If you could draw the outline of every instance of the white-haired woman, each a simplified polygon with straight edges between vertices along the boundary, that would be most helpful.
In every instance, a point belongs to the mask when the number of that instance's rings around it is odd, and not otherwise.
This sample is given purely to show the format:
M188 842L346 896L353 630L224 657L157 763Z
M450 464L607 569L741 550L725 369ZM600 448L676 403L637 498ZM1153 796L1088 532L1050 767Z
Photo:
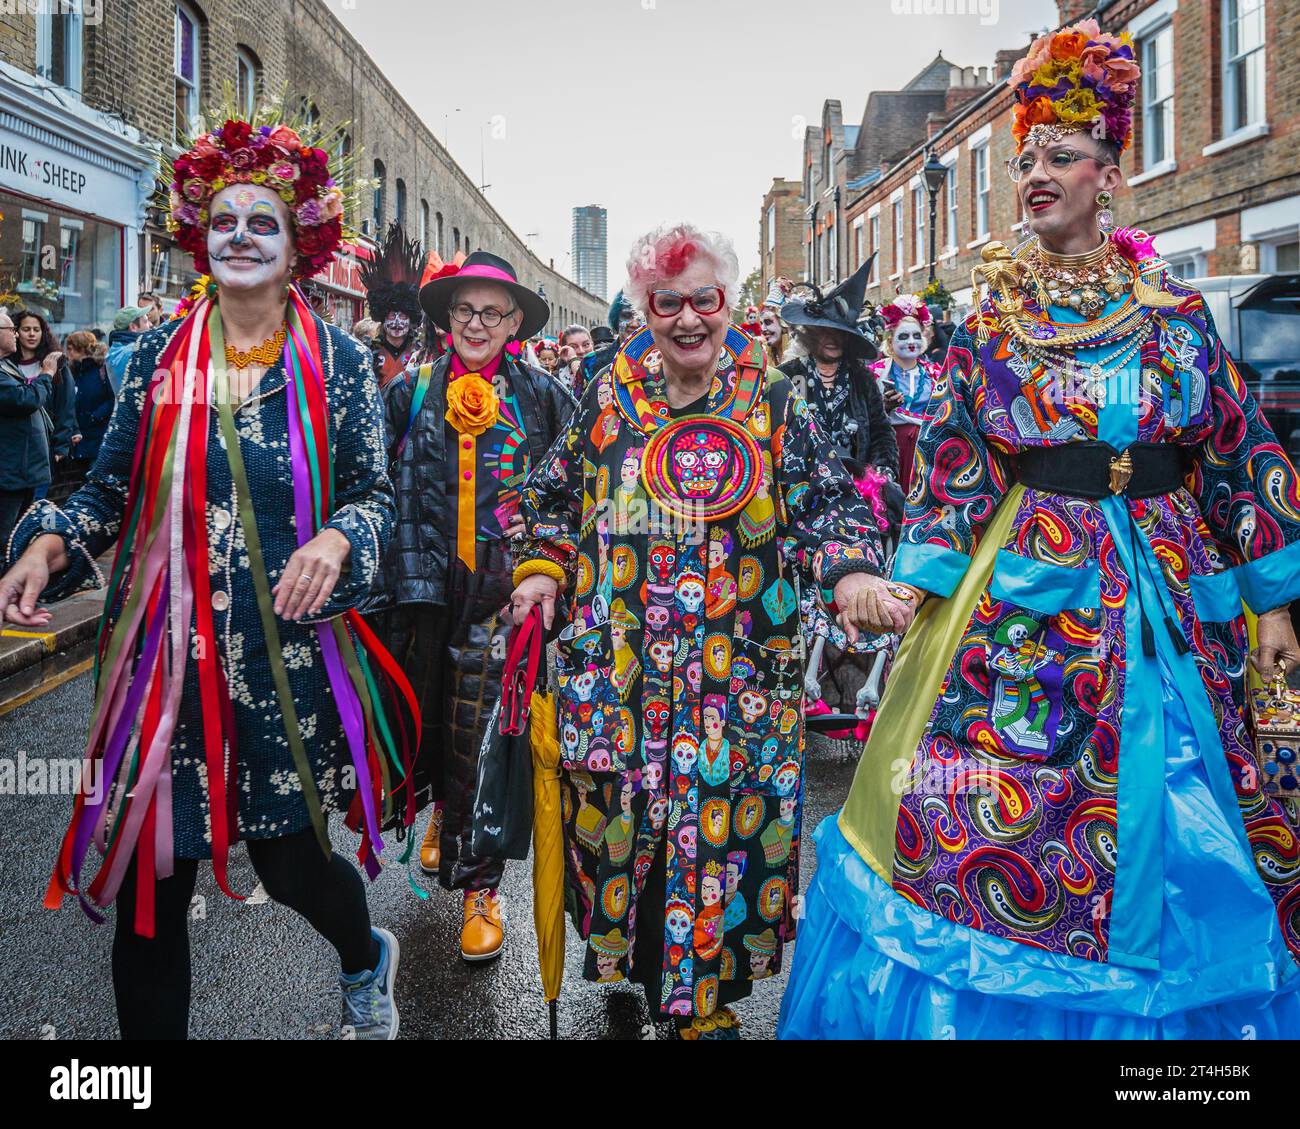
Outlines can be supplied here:
M518 623L538 604L549 627L562 593L569 624L560 635L558 662L565 829L574 921L588 945L584 976L604 983L629 977L645 985L653 1017L674 1016L689 1034L734 1033L735 1017L723 1005L747 995L754 981L775 973L794 927L790 903L797 881L803 738L798 593L801 577L832 591L848 631L890 629L905 621L905 607L879 578L880 546L869 511L833 452L816 437L805 403L759 345L727 322L739 274L735 250L724 238L682 224L648 233L631 249L625 293L648 320L590 385L569 428L529 478L521 506L528 534L518 558L512 602Z

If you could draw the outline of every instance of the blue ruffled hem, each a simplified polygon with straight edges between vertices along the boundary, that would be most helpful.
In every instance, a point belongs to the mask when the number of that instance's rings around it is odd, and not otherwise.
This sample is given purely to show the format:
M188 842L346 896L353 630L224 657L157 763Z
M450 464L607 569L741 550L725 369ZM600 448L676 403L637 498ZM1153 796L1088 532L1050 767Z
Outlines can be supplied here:
M899 896L854 851L831 816L815 832L819 867L807 896L778 1031L782 1039L1292 1039L1300 1037L1300 976L1288 955L1261 962L1258 952L1177 973L1119 967L1045 952L936 917Z

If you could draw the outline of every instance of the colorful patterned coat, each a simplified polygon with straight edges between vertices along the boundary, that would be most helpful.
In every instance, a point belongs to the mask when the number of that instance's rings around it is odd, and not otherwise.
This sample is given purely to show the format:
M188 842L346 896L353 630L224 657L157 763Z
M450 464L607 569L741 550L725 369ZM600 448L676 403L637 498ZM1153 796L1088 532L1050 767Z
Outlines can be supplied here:
M1300 596L1300 501L1295 473L1222 345L1201 295L1171 278L1164 288L1183 302L1155 312L1149 337L1103 396L1061 386L984 312L992 340L977 343L978 313L955 334L921 436L895 577L938 594L913 630L941 634L937 622L950 615L948 645L932 642L938 664L919 746L896 733L893 766L864 759L839 825L861 856L909 902L962 926L1066 957L1158 973L1166 986L1200 975L1213 926L1185 908L1208 896L1230 915L1253 913L1245 945L1227 958L1260 963L1268 952L1300 952L1300 862L1292 807L1267 790L1244 712L1247 638L1241 603L1260 613ZM1186 488L1138 502L1116 495L1097 502L1025 488L1013 478L1012 459L1021 450L1098 439L1122 450L1135 441L1181 445L1190 457ZM979 548L990 526L1000 531L994 555ZM1054 306L1057 323L1082 320ZM890 689L905 672L902 654Z
M881 549L863 502L834 454L825 449L790 381L733 327L702 415L670 418L664 377L648 330L637 334L588 389L571 425L527 482L522 508L531 538L522 556L561 562L572 582L565 588L572 620L557 648L563 810L572 917L589 944L584 972L588 979L661 981L664 1014L706 1015L780 968L782 945L794 932L789 894L796 889L804 739L796 555L803 548L820 583L829 586L854 571L879 573ZM666 857L666 904L646 913L663 933L641 949L654 953L655 967L634 969L640 892L658 852ZM681 515L692 498L691 518L675 517L654 499L667 496Z

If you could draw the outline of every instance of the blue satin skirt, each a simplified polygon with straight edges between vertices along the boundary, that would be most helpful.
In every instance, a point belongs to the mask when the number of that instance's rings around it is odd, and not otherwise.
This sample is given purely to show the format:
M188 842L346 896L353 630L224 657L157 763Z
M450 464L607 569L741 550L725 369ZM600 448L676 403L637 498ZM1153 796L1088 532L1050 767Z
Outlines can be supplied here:
M815 832L818 867L806 900L778 1031L780 1038L935 1039L1300 1039L1300 972L1283 941L1275 909L1246 845L1239 811L1220 802L1223 752L1217 740L1204 747L1168 667L1162 673L1164 708L1164 781L1162 818L1146 821L1145 832L1162 840L1162 890L1150 891L1159 920L1159 955L1156 968L1127 967L1047 952L940 918L903 898L858 856L831 816ZM1133 748L1134 754L1149 755L1156 750Z

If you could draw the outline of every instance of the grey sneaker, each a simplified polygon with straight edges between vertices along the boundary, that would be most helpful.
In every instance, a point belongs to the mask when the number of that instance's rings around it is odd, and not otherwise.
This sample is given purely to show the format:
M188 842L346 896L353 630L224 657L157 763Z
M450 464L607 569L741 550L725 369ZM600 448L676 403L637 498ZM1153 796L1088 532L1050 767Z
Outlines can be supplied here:
M353 982L341 976L340 983L342 994L342 1030L344 1038L371 1041L395 1040L398 1034L399 1016L393 991L401 950L396 937L388 930L372 927L372 933L379 942L381 954L377 968L363 979Z

